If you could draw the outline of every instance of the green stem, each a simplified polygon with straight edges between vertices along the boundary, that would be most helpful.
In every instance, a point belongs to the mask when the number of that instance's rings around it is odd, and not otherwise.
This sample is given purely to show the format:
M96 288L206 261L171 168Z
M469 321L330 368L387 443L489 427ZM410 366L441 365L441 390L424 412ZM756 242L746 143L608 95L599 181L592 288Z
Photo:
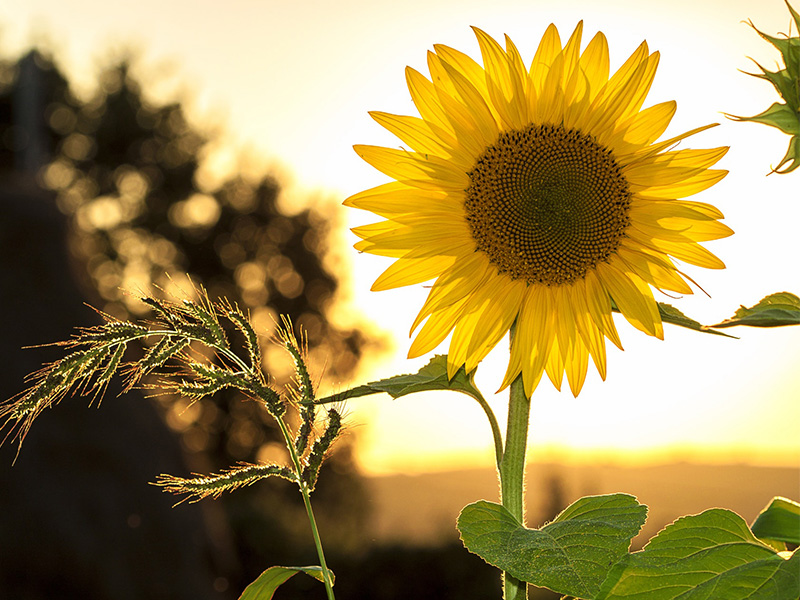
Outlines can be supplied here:
M333 589L333 581L331 573L327 566L321 541L314 515L310 501L310 497L306 485L302 484L301 489L306 510L309 519L310 525L322 571L323 578L326 589L328 600L335 600Z
M335 600L333 589L333 582L331 574L327 566L321 541L318 529L310 501L310 494L306 482L301 479L302 467L300 460L293 443L292 438L283 419L276 418L282 433L293 464L298 477L298 483L303 499L310 525L311 530L321 567L324 582L326 589L328 600Z
M501 503L524 526L524 483L529 416L530 410L530 400L525 393L521 374L511 385L509 395L509 409L505 448L499 473L501 485ZM527 596L527 584L503 572L504 600L525 600ZM512 341L515 329L512 325L511 334Z
M480 393L469 393L470 396L477 400L484 411L489 421L493 437L495 449L496 464L499 472L501 468L503 455L503 446L502 437L497 420L490 406Z

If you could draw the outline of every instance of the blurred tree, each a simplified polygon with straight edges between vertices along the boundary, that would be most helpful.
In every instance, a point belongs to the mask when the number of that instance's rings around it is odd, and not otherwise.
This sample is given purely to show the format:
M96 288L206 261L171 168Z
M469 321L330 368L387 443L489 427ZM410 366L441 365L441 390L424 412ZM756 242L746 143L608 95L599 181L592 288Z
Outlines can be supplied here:
M323 265L330 218L311 208L289 215L278 206L279 183L267 174L254 181L234 174L215 190L199 189L196 179L206 137L189 124L180 103L155 106L144 98L126 60L102 73L95 97L84 101L72 95L67 82L48 59L35 50L20 62L0 62L0 181L32 169L42 187L53 192L59 210L70 218L69 246L76 272L91 303L120 318L146 313L135 296L137 292L191 293L193 283L206 286L212 298L224 296L248 310L267 339L279 314L286 314L307 333L312 364L325 365L325 377L337 383L349 377L366 347L379 343L357 329L343 330L328 320L338 283ZM221 394L212 401L201 401L191 407L164 396L157 397L168 426L180 434L193 471L215 471L241 460L254 461L269 455L278 439L277 431L255 403L244 402L235 394ZM279 483L257 486L223 500L245 568L234 588L276 560L285 561L305 551L285 542L288 534L306 527L293 487ZM330 546L355 544L353 532L367 513L349 450L334 453L317 489L321 525ZM284 356L269 346L264 353L265 367L281 384L288 371ZM26 81L18 76L24 61L33 61L42 94L26 97ZM59 311L59 298L52 299L52 310ZM34 157L22 165L19 156Z

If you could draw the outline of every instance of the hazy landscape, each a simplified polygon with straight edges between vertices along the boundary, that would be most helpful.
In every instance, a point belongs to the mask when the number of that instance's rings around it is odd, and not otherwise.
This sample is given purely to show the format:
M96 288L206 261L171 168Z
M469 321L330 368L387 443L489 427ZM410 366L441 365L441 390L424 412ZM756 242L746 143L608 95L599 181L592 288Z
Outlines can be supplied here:
M721 465L678 463L649 466L617 466L606 464L565 465L550 463L534 464L528 469L527 482L528 497L527 526L536 527L550 520L562 509L582 496L620 492L631 493L650 508L647 523L632 545L638 548L665 526L680 516L699 513L714 506L734 510L750 523L775 495L796 499L800 496L800 470L788 467L763 467L733 464ZM477 469L415 475L398 475L371 477L366 482L371 499L372 518L365 536L374 543L390 543L416 545L437 545L457 538L455 523L459 511L466 505L480 499L498 501L498 486L495 473L491 470Z

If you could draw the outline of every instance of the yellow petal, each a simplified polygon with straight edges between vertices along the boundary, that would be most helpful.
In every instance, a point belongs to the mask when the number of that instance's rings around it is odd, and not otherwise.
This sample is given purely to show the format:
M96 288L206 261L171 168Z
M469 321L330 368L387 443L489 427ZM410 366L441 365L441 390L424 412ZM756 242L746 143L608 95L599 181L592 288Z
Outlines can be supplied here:
M482 95L478 87L456 69L443 60L441 64L455 89L462 103L460 107L465 115L463 119L481 136L480 141L484 147L491 145L496 141L499 131L497 123L487 101Z
M594 362L602 379L606 379L606 357L604 341L601 329L594 321L588 307L585 285L581 284L571 285L571 301L579 334Z
M522 112L516 107L524 105L524 84L518 73L510 64L507 55L496 41L480 29L473 27L474 32L478 40L483 60L485 70L486 84L491 102L505 125L508 129L519 129L524 126Z
M470 182L466 173L450 162L431 155L426 155L402 150L364 145L353 146L360 157L377 169L385 174L409 185L423 189L451 191L463 191L469 186Z
M699 127L664 141L643 148L636 153L636 159L661 153L662 152L674 146L679 142L686 138L719 125L720 124L715 123Z
M574 72L578 71L580 56L580 50L583 27L583 21L579 21L576 27L562 51L564 63L563 71L564 83L570 79Z
M461 301L451 305L441 311L432 314L425 323L413 341L409 350L408 358L415 358L431 351L437 347L449 334L457 324L467 300L466 298Z
M559 54L554 60L544 80L544 83L539 94L535 110L531 112L532 117L535 122L543 124L559 124L562 120L564 109L564 97L563 74L564 60L563 55Z
M627 267L648 283L662 290L667 290L684 294L693 294L692 290L685 281L681 278L676 269L665 261L645 253L624 247L617 248L617 254Z
M623 168L623 173L626 179L632 184L631 189L634 191L656 186L672 185L697 176L720 160L728 151L728 147L695 150L691 149L669 152L654 156L629 164Z
M373 236L377 236L395 231L399 228L399 223L389 220L379 222L356 227L352 228L351 230L354 234L363 239L367 239Z
M608 97L617 93L619 89L625 85L642 63L646 61L649 55L648 45L646 41L641 44L619 69L614 74L603 91L602 95Z
M456 140L445 130L416 117L394 115L377 111L373 111L369 113L377 122L404 142L414 151L425 156L429 154L454 162L460 169L468 171L472 168L474 158L460 148Z
M666 130L674 115L678 104L674 101L668 101L650 107L634 115L621 125L617 129L607 140L607 145L614 150L616 156L621 160L626 155L637 151L651 144L661 136Z
M570 389L574 397L577 397L580 392L585 381L588 365L589 352L579 336L575 341L565 365L567 377Z
M423 306L411 327L412 333L428 315L441 310L469 296L487 280L495 271L482 252L471 252L456 262L453 266L442 274L433 285Z
M630 227L634 227L643 234L651 238L679 242L698 242L709 241L724 238L733 234L732 230L724 224L713 220L698 221L681 218L662 218L656 221L646 217L634 220Z
M663 331L660 318L656 304L649 287L635 274L622 271L608 263L602 263L597 266L597 271L605 288L613 299L622 314L633 326L647 334L663 339Z
M436 256L421 258L401 258L396 261L378 277L371 287L371 291L382 291L399 287L418 284L436 278L456 261L457 257L453 256Z
M647 222L659 222L664 219L677 218L698 221L712 221L724 218L723 214L713 206L692 201L658 200L645 200L633 195L629 214L633 220L641 220Z
M599 279L596 268L593 272L589 272L583 281L578 283L584 285L588 311L592 321L603 333L613 343L621 350L623 349L611 314L612 308L609 295Z
M424 120L437 126L447 131L455 136L455 133L435 91L433 84L417 71L410 67L406 67L406 74L407 85L414 103L421 116Z
M547 28L544 34L532 61L529 73L529 80L534 84L537 95L542 90L541 82L543 82L555 58L560 54L562 49L560 39L557 28L551 23Z
M598 32L587 46L580 58L580 66L588 82L590 93L589 100L592 101L603 88L608 81L609 71L609 57L608 46L606 38L602 32Z
M473 370L497 344L506 335L519 312L522 299L527 286L524 282L503 278L499 285L494 285L488 302L481 308L477 324L470 336L466 366L468 372Z
M449 194L439 191L421 190L399 182L392 182L362 192L349 197L343 202L344 206L366 210L381 216L390 218L397 215L411 213L439 213L444 212L459 214L463 211L463 195L456 193Z
M620 124L632 115L641 105L645 98L657 66L658 53L642 61L629 77L621 81L618 86L613 87L614 78L609 81L608 88L613 88L613 92L600 95L590 107L586 121L585 129L592 132L602 144L606 144Z
M428 65L435 93L439 103L444 109L445 115L456 134L456 138L460 141L465 141L482 150L495 139L491 133L487 133L483 128L491 126L482 115L488 110L485 101L473 84L461 74L453 66L449 65L433 52L428 52ZM457 73L458 86L452 73ZM471 102L475 102L475 106L471 106Z
M633 229L630 229L630 237L642 245L670 255L677 259L687 263L706 268L717 269L721 269L725 268L724 263L712 253L695 242L684 243L652 238L646 236Z
M513 96L516 100L513 109L516 116L519 120L518 128L522 128L530 122L528 114L527 83L527 70L518 50L510 38L506 34L505 38L506 48L513 87Z
M665 185L656 185L636 190L634 185L631 186L632 191L642 198L647 199L674 199L681 198L695 194L705 190L717 183L727 175L728 170L721 170L709 169L676 183Z
M524 282L514 281L504 276L497 276L476 290L470 297L459 325L455 329L448 354L452 357L454 365L466 364L467 371L471 371L506 333L516 317L525 287Z
M577 327L572 308L572 304L570 300L571 291L570 286L564 285L552 288L552 293L558 313L556 317L556 336L558 340L562 360L566 361L576 338L577 334Z
M554 338L551 350L546 360L544 369L548 377L555 388L560 391L563 379L564 367L563 351L559 350L559 342L557 338Z

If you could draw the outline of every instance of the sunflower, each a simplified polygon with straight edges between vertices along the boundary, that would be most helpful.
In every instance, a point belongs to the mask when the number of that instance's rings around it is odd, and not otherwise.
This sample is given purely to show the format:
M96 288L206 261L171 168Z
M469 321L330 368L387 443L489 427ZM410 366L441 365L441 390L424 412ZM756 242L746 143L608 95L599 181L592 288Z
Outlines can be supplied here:
M406 69L407 84L420 118L373 112L371 116L408 146L410 150L358 145L354 148L365 161L395 180L349 197L344 205L370 211L386 220L352 230L360 239L355 249L396 259L372 286L377 291L436 280L411 328L412 335L419 327L408 356L417 357L434 349L452 332L447 361L450 377L463 365L469 373L515 325L504 388L521 375L529 397L545 372L560 391L564 372L575 397L582 388L590 356L603 380L606 375L605 337L622 349L611 313L615 308L637 329L663 340L662 323L652 289L690 295L689 278L673 261L719 270L725 265L699 243L728 236L733 232L718 220L724 216L710 204L681 199L707 189L724 177L727 171L710 169L728 148L675 150L676 142L714 125L705 126L657 143L677 109L674 100L641 109L660 61L658 52L650 53L645 41L610 78L607 40L599 32L581 53L582 21L563 47L556 27L550 24L528 69L512 41L506 36L504 49L484 32L474 27L484 66L451 47L437 45L428 54L429 80L414 69Z

